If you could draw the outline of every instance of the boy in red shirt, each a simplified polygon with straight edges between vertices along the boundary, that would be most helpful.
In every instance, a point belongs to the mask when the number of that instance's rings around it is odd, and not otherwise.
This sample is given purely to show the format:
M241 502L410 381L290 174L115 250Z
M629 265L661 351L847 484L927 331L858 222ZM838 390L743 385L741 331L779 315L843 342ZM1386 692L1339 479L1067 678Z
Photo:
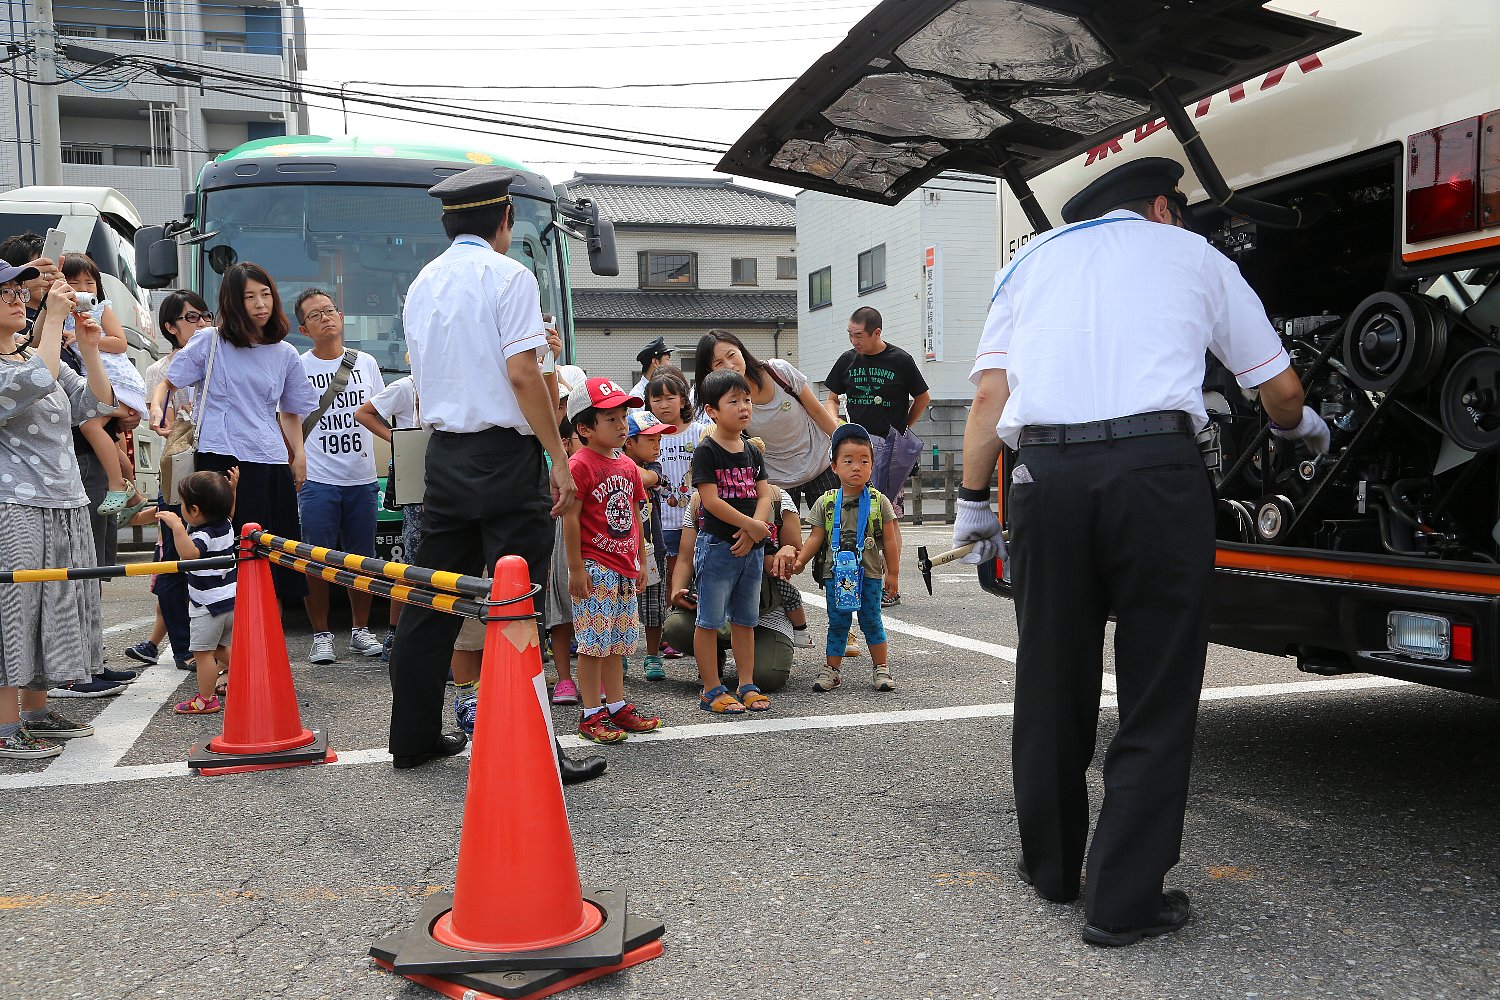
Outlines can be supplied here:
M577 676L584 705L578 731L584 739L606 744L622 742L630 732L648 732L662 727L660 718L642 716L625 698L622 656L633 653L641 638L637 595L645 588L642 527L637 513L647 496L636 464L618 453L628 437L627 407L641 407L642 401L605 378L592 378L568 396L567 414L584 446L569 459L580 502L565 517L564 530L578 659ZM600 705L601 678L606 702Z

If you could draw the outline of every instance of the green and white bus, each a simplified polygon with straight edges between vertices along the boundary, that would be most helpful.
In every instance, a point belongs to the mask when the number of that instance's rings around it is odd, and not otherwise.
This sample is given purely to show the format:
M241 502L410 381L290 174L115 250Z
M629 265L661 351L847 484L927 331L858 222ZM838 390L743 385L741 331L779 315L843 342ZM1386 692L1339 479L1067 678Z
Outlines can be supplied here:
M187 284L215 304L221 275L236 261L253 261L270 271L288 308L302 288L329 289L345 316L347 344L375 357L390 380L408 371L401 313L407 289L420 270L448 246L437 204L425 191L445 177L477 165L494 164L517 170L521 176L511 188L517 216L510 255L530 268L539 282L543 311L557 317L571 362L573 338L566 235L584 242L594 274L618 274L613 227L588 200L575 201L541 175L496 152L466 146L394 142L353 137L289 136L252 141L217 157L201 170L196 190L185 199L183 220L139 229L135 242L138 280L148 289ZM382 552L399 543L399 515L380 526ZM189 247L187 278L179 280L179 247ZM294 331L292 340L303 350L311 344Z

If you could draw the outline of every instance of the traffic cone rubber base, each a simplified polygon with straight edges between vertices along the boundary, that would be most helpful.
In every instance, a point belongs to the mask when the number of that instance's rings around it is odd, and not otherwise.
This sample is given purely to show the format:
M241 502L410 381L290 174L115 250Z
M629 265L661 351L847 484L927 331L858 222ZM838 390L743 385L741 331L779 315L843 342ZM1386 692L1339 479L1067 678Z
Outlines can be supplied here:
M423 973L446 976L459 972L580 969L614 966L622 961L626 950L626 893L622 890L585 888L582 893L583 907L593 907L603 919L597 930L571 942L537 950L500 952L464 950L446 945L433 936L434 925L453 908L453 893L434 895L426 901L413 928L406 934L391 963L399 975Z
M318 729L308 731L312 739L303 746L274 751L245 753L219 753L210 749L211 741L194 746L187 761L189 767L200 774L213 775L282 768L332 762L338 758L329 747L327 734Z
M555 995L573 987L631 967L662 955L664 923L637 916L626 916L624 923L624 953L620 961L611 965L579 970L566 968L496 970L485 972L457 972L440 976L394 973L454 1000L534 1000ZM376 943L369 951L376 964L387 971L394 972L393 962L405 939L400 935Z

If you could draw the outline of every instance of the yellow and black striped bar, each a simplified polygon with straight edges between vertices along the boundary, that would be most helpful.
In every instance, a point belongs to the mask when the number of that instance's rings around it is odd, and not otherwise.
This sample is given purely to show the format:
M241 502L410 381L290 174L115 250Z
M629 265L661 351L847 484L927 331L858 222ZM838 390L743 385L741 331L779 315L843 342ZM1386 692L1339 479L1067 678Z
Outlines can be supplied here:
M266 557L274 564L345 587L413 605L420 606L479 620L486 620L488 609L483 603L452 594L436 592L396 582L386 578L373 576L295 556L276 549L266 551Z
M106 566L51 568L7 571L0 572L0 584L53 582L60 581L142 576L180 573L197 570L222 569L233 567L238 560L236 556L217 556L209 558Z
M272 555L278 551L326 565L342 567L356 572L483 599L489 596L491 584L487 579L347 553L334 549L316 546L300 541L262 532L255 539L257 546Z

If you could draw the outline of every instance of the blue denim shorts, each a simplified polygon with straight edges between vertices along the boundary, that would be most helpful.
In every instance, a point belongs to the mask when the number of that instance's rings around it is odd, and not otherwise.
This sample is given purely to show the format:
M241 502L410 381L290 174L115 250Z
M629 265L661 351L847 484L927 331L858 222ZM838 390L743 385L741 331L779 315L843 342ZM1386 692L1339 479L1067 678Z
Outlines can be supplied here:
M316 546L328 547L355 554L373 556L375 551L378 487L377 483L349 486L337 486L306 481L296 496L304 541Z
M667 556L674 557L679 553L682 529L663 529L663 548Z
M694 574L697 590L696 627L717 630L727 621L732 624L754 628L759 622L760 594L764 552L758 547L745 556L736 556L731 553L732 542L704 532L699 534L694 550Z

